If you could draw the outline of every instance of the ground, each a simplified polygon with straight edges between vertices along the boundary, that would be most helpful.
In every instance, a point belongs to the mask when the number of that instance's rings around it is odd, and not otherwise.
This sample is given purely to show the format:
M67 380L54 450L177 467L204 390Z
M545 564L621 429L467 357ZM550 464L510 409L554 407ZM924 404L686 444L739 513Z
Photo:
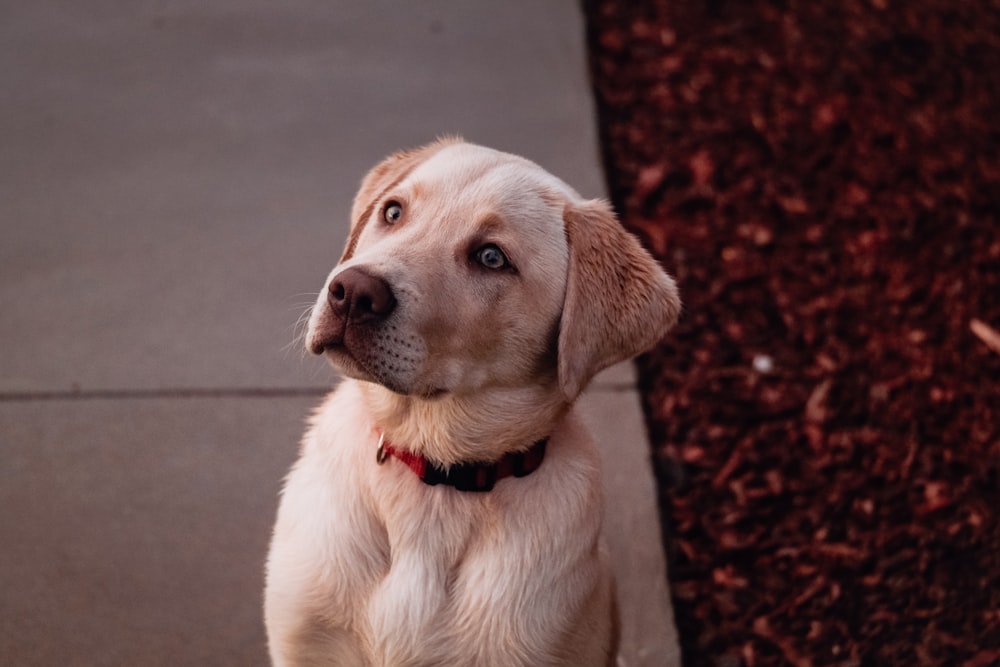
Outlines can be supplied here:
M594 0L585 2L591 65L609 193L623 220L678 279L686 306L682 321L662 345L639 360L640 382L656 465L672 592L686 667L950 665L969 667L1000 665L1000 220L1000 9L995 2L848 0L840 3Z

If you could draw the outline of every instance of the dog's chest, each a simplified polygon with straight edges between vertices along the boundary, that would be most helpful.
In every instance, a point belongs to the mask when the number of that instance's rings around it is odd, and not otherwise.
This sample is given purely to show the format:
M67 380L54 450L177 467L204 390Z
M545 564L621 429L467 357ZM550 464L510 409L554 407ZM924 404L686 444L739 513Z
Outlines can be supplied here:
M491 664L498 660L517 665L509 646L523 647L525 664L532 664L548 649L547 643L533 641L533 637L553 637L564 620L563 600L553 604L558 595L539 596L539 590L565 590L559 583L570 574L561 558L551 558L561 545L552 543L560 534L546 529L544 510L531 517L504 502L502 495L462 497L452 490L434 489L429 502L396 506L386 517L391 563L370 597L366 609L370 645L378 647L382 664L406 664L415 659L424 664L466 664L475 655L474 664Z
M318 651L333 637L342 637L373 665L539 665L557 663L554 654L603 575L597 552L600 517L598 472L584 440L553 433L543 466L527 477L502 479L488 494L470 493L423 483L400 461L376 462L377 438L372 438L373 426L362 421L346 423L326 416L357 413L354 393L339 390L307 435L302 458L288 478L269 566L273 617L296 619ZM569 456L566 442L574 442Z

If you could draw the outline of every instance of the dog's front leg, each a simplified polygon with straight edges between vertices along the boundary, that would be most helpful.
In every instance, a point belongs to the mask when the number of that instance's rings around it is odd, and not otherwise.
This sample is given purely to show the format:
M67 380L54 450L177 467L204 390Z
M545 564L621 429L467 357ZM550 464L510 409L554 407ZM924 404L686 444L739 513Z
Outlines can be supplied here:
M368 611L369 631L376 665L429 665L442 664L446 661L441 649L441 615L446 605L446 574L416 557L404 557L395 560L389 573L376 589L369 602Z
M367 665L358 636L347 628L343 620L337 621L324 607L322 597L318 596L314 579L294 577L290 570L275 566L281 562L282 551L279 544L272 552L267 587L265 591L265 622L271 661L274 667L292 667L346 665Z
M362 651L356 636L342 628L326 626L316 619L310 620L302 619L301 622L291 624L282 631L269 632L269 648L272 665L276 667L328 667L344 665L361 666L369 664Z

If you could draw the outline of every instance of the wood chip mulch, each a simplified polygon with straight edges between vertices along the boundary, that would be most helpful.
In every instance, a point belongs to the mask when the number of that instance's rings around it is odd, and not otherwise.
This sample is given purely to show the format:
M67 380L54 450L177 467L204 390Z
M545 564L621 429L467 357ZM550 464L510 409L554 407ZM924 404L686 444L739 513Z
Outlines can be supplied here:
M626 1L587 0L588 41L609 192L623 220L679 280L687 311L662 346L639 360L641 387L656 463L673 599L686 667L1000 666L1000 6L995 1L853 0L808 3L783 0Z

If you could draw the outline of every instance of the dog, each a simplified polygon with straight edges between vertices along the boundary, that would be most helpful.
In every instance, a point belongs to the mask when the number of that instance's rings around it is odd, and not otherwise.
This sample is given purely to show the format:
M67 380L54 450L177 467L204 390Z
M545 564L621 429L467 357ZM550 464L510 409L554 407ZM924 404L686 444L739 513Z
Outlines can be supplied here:
M326 357L345 378L315 413L283 490L266 567L265 617L270 655L274 665L485 666L614 665L618 627L613 577L601 538L602 496L598 453L572 404L597 371L653 347L676 321L681 307L675 282L619 223L607 202L584 199L563 182L524 158L450 138L388 157L365 176L352 207L349 238L310 315L306 337L307 350Z

